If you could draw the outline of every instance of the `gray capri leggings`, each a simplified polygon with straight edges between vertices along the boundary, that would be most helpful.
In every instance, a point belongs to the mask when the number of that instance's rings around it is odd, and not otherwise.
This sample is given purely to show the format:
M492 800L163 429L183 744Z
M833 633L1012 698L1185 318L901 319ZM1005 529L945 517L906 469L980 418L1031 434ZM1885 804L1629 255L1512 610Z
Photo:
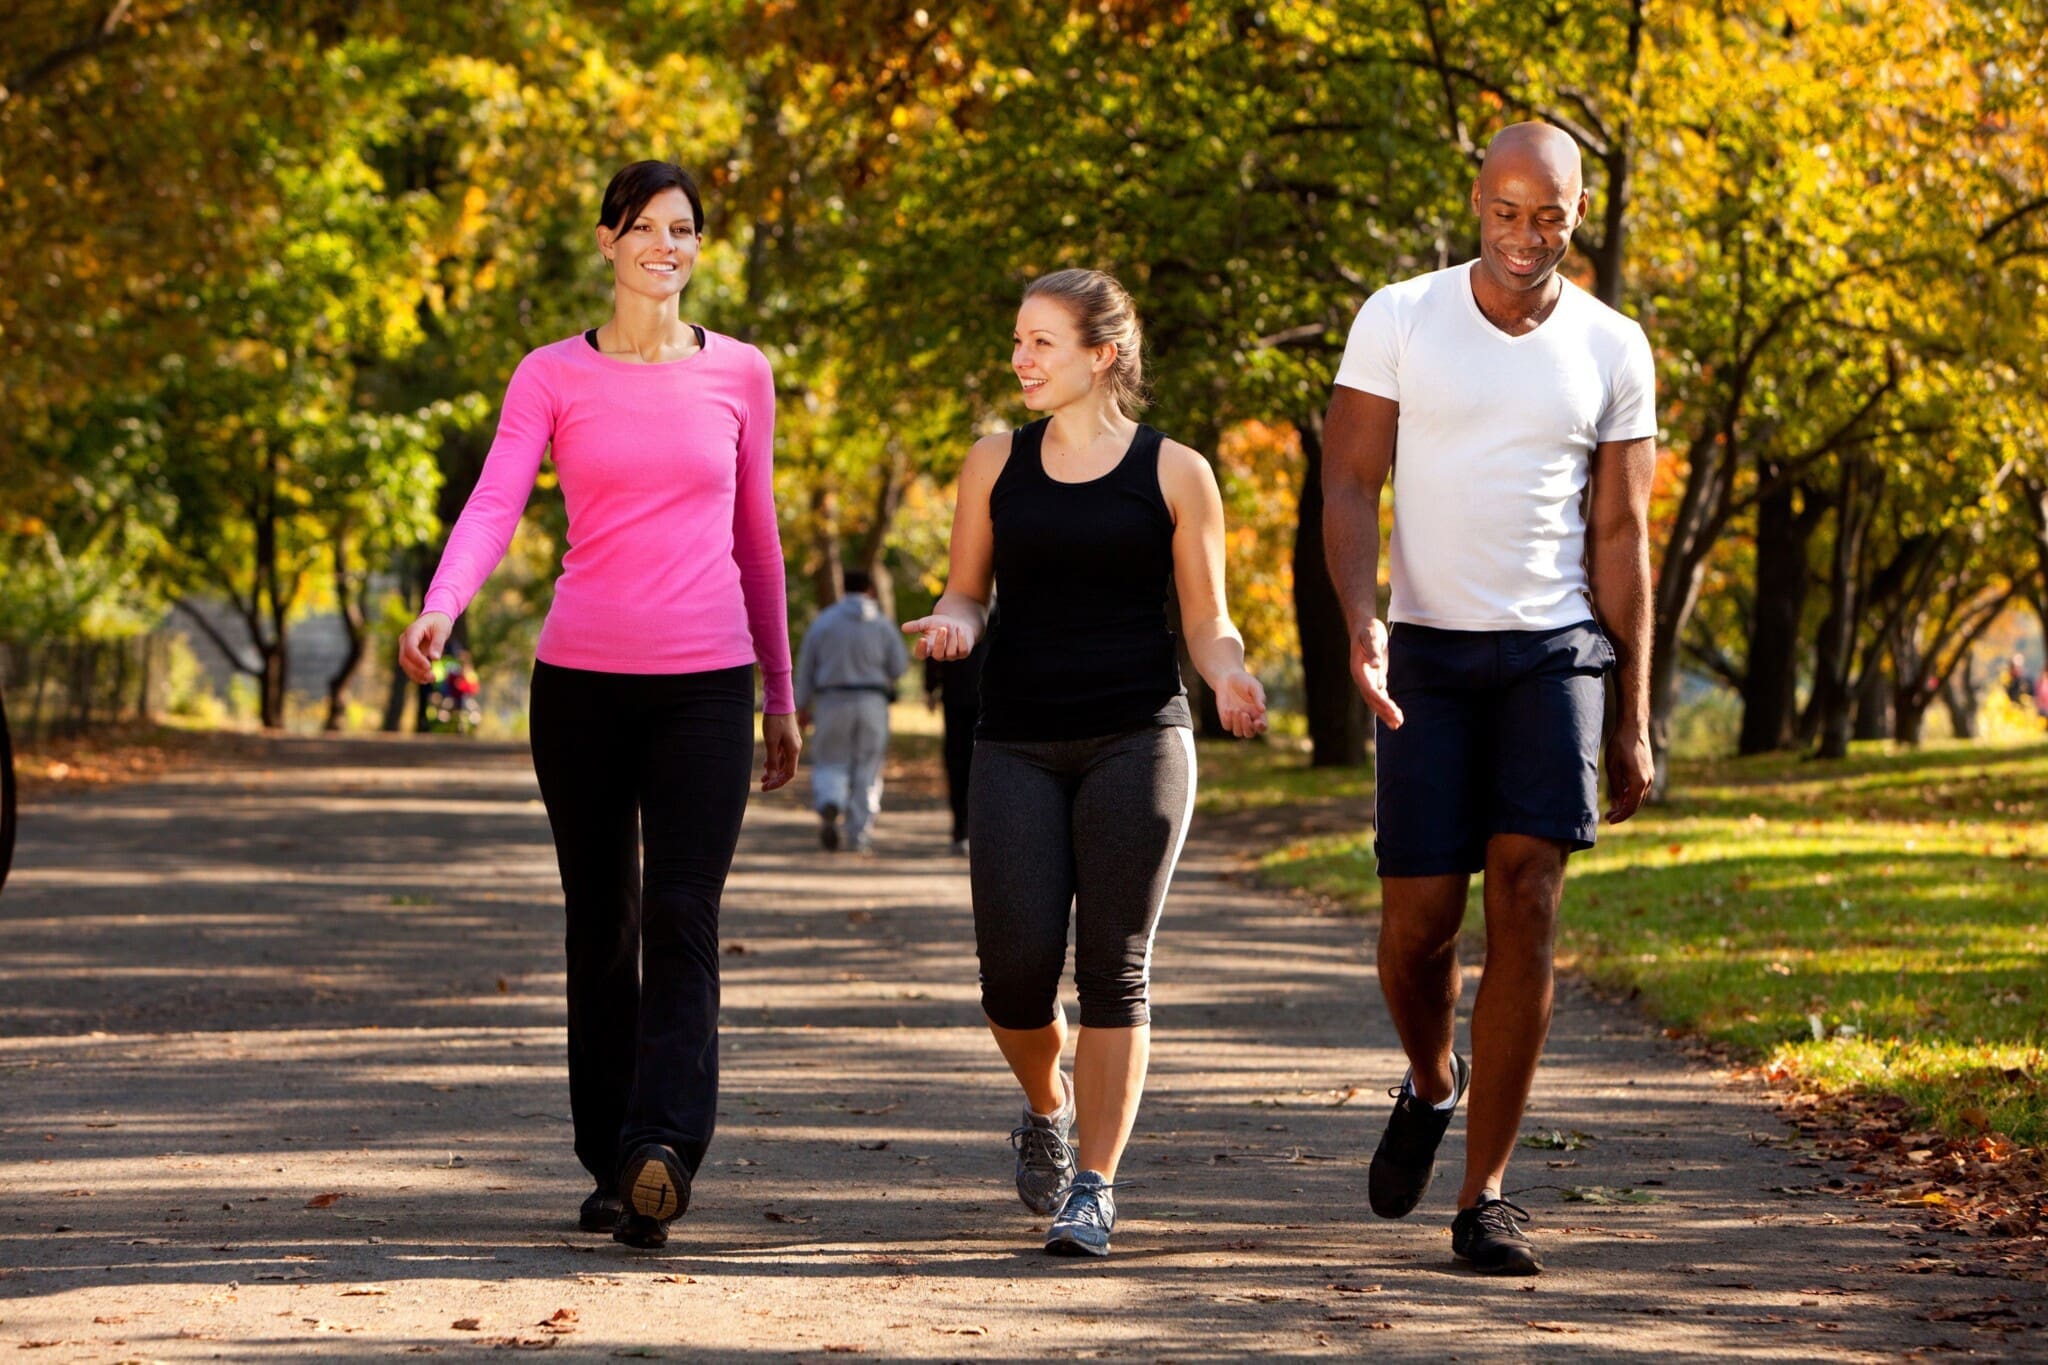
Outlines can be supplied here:
M1149 727L1098 738L1051 741L976 741L969 801L972 893L984 1013L1005 1029L1036 1029L1052 1023L1066 956L1070 907L1075 915L1075 962L1080 1024L1089 1028L1128 1028L1149 1023L1148 990L1152 940L1189 822L1196 785L1192 733L1183 727Z

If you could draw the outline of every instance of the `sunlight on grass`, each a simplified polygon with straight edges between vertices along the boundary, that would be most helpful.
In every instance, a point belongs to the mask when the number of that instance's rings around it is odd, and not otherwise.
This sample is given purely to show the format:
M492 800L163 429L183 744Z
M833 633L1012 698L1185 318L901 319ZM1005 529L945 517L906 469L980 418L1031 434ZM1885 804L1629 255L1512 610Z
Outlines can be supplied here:
M1952 1134L1989 1126L2031 1146L2048 1142L2048 810L2048 746L2037 741L2007 746L1940 744L1912 753L1874 745L1829 765L1783 756L1680 764L1671 802L1603 834L1599 848L1573 858L1560 943L1563 958L1597 982L1640 992L1646 1007L1665 1021L1778 1064L1815 1086L1902 1096ZM1265 874L1368 911L1378 904L1369 832L1301 841L1270 852L1260 861Z

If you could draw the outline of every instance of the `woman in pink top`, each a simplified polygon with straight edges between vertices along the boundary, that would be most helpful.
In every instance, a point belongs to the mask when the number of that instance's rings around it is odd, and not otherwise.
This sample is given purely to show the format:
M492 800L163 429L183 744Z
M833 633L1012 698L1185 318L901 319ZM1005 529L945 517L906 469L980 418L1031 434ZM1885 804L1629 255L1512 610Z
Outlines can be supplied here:
M638 1247L662 1246L669 1220L682 1212L713 1132L716 1101L720 899L740 831L752 758L755 663L763 681L764 792L792 780L800 744L793 706L782 556L772 495L773 380L765 357L753 346L681 321L678 304L702 245L702 200L692 177L675 165L647 160L623 168L607 187L595 236L614 277L614 312L603 326L531 351L513 373L486 466L449 539L421 615L400 638L401 666L424 683L457 618L504 555L546 452L551 451L568 510L568 544L532 674L530 733L535 769L554 836L565 896L570 1090L576 1153L598 1186L582 1205L581 1226Z

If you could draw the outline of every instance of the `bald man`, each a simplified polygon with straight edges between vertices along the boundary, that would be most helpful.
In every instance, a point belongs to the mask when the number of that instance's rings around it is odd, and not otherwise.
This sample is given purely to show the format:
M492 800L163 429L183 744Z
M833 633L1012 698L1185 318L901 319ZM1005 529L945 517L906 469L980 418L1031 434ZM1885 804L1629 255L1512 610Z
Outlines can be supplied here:
M1649 571L1646 520L1656 432L1652 355L1642 329L1556 273L1588 208L1576 144L1547 125L1514 124L1492 139L1471 197L1481 249L1476 261L1384 287L1367 301L1353 325L1326 420L1324 486L1329 567L1348 616L1354 681L1377 719L1375 849L1384 897L1377 970L1409 1067L1369 1172L1374 1212L1398 1219L1420 1204L1454 1108L1469 1093L1465 1174L1452 1227L1454 1254L1484 1274L1538 1274L1542 1259L1501 1190L1552 1014L1554 933L1568 855L1595 843L1606 673L1620 674L1618 722L1605 743L1609 823L1628 819L1651 788L1648 712ZM1471 1023L1470 1063L1454 1050L1459 934L1472 875L1482 874L1487 957ZM1378 619L1379 511L1390 473L1394 492L1389 623Z

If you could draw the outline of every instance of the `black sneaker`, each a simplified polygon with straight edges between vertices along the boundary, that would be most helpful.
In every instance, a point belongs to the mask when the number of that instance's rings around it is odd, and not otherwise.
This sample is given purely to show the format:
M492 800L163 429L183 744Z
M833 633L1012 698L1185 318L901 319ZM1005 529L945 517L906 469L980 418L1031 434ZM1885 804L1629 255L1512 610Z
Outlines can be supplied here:
M637 1249L659 1249L665 1246L668 1236L668 1221L628 1211L619 1218L613 1232L614 1240Z
M1477 1273L1497 1275L1529 1276L1541 1273L1542 1265L1537 1249L1517 1224L1530 1222L1532 1216L1518 1206L1502 1198L1489 1198L1457 1214L1452 1227L1452 1248L1455 1257L1468 1261Z
M1388 1094L1397 1101L1370 1165L1368 1183L1369 1203L1375 1214L1385 1218L1404 1218L1423 1198L1433 1178L1435 1156L1457 1104L1465 1092L1469 1079L1469 1066L1453 1052L1454 1093L1450 1107L1440 1110L1412 1092L1412 1074Z
M623 1202L616 1193L598 1187L582 1203L579 1215L579 1226L584 1232L607 1233L614 1230L623 1212Z
M819 836L822 847L827 851L837 851L840 846L841 838L839 827L840 808L835 804L828 803L818 811L820 822Z
M619 1191L625 1211L613 1233L615 1240L637 1247L655 1248L665 1244L667 1223L687 1210L692 1180L673 1150L663 1144L647 1144L635 1149L622 1166Z

